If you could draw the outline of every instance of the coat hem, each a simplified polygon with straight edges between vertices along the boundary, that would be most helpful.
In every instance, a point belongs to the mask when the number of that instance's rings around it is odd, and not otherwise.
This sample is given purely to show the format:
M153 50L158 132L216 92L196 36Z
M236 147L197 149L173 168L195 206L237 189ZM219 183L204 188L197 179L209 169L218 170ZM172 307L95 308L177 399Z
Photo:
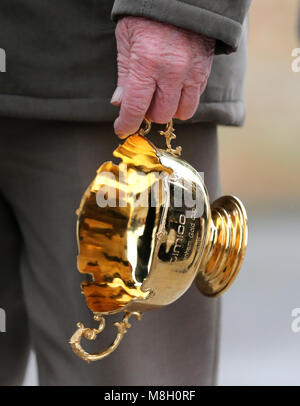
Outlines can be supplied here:
M97 98L52 99L13 95L0 95L0 116L11 117L18 119L36 119L66 121L99 122L112 122L118 117L119 108L111 105L109 99ZM193 118L186 121L191 123L202 122L210 122L221 125L227 125L240 126L243 124L245 115L245 107L243 101L220 101L216 102L200 102L199 106ZM180 119L175 121L180 123Z

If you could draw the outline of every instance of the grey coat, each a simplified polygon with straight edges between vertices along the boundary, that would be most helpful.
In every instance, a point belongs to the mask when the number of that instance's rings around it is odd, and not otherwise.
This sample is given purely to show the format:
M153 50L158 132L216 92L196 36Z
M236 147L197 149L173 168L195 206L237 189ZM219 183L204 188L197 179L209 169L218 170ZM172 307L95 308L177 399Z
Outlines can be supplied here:
M118 116L118 109L109 103L117 82L116 47L114 32L117 19L124 15L137 15L171 23L216 38L217 46L213 67L206 91L203 95L198 109L191 121L213 122L218 124L241 125L244 118L243 90L246 62L246 26L245 19L251 0L114 0L67 0L56 2L54 7L50 2L39 2L32 0L1 0L0 11L0 48L5 50L7 58L6 73L0 73L0 115L10 117L52 119L75 121L112 121Z

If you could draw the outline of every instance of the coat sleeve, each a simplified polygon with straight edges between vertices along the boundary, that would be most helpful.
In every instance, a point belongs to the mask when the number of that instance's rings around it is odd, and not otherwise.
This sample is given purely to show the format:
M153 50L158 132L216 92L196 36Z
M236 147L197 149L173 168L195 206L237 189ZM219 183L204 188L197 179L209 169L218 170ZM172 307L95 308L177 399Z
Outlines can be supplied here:
M228 54L237 51L243 28L243 22L250 6L252 0L115 0L112 11L112 19L115 21L122 16L129 15L144 17L168 23L200 33L204 34L217 40L216 49L216 54L226 53Z

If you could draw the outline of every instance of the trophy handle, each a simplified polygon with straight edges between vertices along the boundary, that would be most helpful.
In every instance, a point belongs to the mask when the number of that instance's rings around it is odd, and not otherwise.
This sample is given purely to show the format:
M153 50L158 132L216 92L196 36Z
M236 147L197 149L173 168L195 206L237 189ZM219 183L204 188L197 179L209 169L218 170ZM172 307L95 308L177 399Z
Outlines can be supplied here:
M176 149L173 149L171 145L172 140L176 139L176 138L173 121L172 119L169 123L167 123L164 131L159 131L159 134L164 136L166 140L166 151L172 155L175 156L181 156L182 152L182 147L177 145ZM152 122L146 117L144 119L145 125L146 126L138 131L138 135L145 136L150 133L152 125Z
M142 314L139 312L126 312L124 317L122 321L114 323L117 328L118 332L116 338L112 344L102 352L91 354L87 352L81 347L81 342L82 336L89 340L95 340L100 333L105 329L105 319L101 313L96 313L93 318L100 323L98 329L85 328L82 323L77 323L78 328L71 338L70 341L71 346L75 354L84 360L88 363L92 361L100 360L104 358L116 350L122 340L124 335L131 326L129 319L132 315L136 316L138 320L141 320Z

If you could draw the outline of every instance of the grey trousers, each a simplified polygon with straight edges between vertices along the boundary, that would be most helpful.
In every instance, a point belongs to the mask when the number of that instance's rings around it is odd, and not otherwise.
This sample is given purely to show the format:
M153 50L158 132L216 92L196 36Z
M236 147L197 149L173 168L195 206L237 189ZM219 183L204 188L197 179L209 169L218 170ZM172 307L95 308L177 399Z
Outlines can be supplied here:
M132 320L132 326L117 351L104 360L89 365L74 355L68 342L79 320L89 327L97 327L80 291L80 285L84 277L77 271L76 262L77 250L75 230L76 222L75 211L79 204L81 196L101 163L112 158L112 152L119 142L113 131L111 123L80 123L0 118L0 307L6 311L6 333L0 333L0 385L21 385L30 347L34 347L37 357L40 385L215 385L218 351L220 300L203 297L193 285L181 299L166 308L146 313L141 321ZM216 126L211 124L182 124L177 126L177 144L183 147L183 157L205 174L205 180L212 201L220 192ZM107 322L107 330L92 346L92 351L99 351L114 338L115 330L111 322L121 318L117 315ZM155 132L151 141L158 143L160 136Z

